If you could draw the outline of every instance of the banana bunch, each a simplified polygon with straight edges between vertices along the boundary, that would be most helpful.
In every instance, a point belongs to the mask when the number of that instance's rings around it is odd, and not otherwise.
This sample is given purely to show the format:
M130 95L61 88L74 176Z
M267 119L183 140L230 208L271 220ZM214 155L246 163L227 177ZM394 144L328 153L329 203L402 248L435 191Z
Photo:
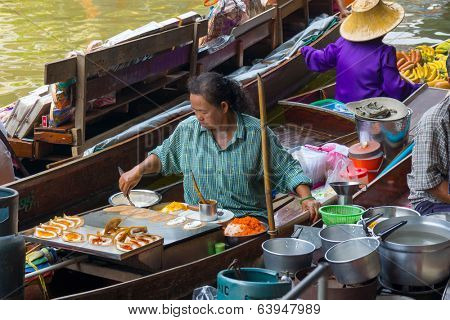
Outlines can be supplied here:
M447 40L441 43L436 47L435 52L438 54L448 55L450 51L450 39Z
M450 39L440 44L435 48L424 45L419 46L407 52L401 51L397 52L397 67L403 77L408 79L416 83L426 83L430 86L442 88L450 89L450 85L448 82L448 70L446 70L446 62L450 48Z
M431 47L426 45L420 45L422 46L417 46L416 49L420 50L422 57L423 61L426 62L430 62L434 60L435 52L434 48Z

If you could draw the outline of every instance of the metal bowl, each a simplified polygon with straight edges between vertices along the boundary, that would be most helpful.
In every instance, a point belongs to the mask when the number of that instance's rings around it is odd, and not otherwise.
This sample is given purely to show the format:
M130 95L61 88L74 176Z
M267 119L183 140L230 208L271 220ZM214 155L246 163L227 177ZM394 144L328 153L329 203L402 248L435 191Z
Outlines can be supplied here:
M162 197L159 193L149 190L139 190L135 189L130 191L129 195L133 203L138 207L144 208L149 207L158 203L161 201ZM109 197L108 201L111 205L115 206L122 205L131 205L127 199L121 191Z

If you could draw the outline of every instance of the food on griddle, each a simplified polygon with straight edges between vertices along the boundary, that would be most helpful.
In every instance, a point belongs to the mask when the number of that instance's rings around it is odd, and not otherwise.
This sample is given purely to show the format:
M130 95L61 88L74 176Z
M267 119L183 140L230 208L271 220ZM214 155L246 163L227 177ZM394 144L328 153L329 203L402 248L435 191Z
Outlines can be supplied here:
M64 230L60 227L53 225L44 224L40 224L40 226L39 227L47 231L52 231L58 234L58 235L62 233L63 231Z
M187 218L182 216L171 220L166 223L168 226L172 226L182 224L186 222Z
M121 211L120 214L121 215L129 216L140 213L142 209L133 207L131 208L130 209Z
M116 233L118 231L120 223L123 221L121 218L113 218L107 222L104 228L103 235L108 236L108 235L112 235Z
M142 234L147 232L147 227L145 226L132 226L134 227L129 227L129 234L133 235L138 234Z
M264 232L266 228L259 220L253 217L247 216L242 218L234 218L227 226L224 232L225 236L246 236L258 234Z
M66 242L84 242L84 236L81 234L76 232L70 231L64 231L61 237L62 240Z
M65 224L59 222L53 221L55 220L51 220L47 223L50 225L56 226L60 228L64 231L66 231L68 228L69 227Z
M162 209L160 211L164 213L168 213L176 211L183 211L188 209L187 205L183 203L177 202L171 202L171 203L167 205Z
M135 207L134 206L124 205L119 205L121 206L117 206L109 207L102 210L108 212L113 212L117 213L123 211L129 210L131 209L135 209Z
M199 228L204 225L203 224L201 221L193 221L188 223L187 223L182 227L186 230L191 230Z
M112 244L112 238L98 234L87 234L87 240L90 244L98 246L108 246Z
M68 227L66 228L74 228L76 226L76 222L71 220L59 217L54 217L53 221L57 223L62 224L66 226Z
M142 235L136 235L135 237L137 240L145 242L145 244L148 244L157 241L161 239L161 237L154 235L144 234Z
M76 228L80 227L84 225L84 218L75 215L73 216L68 216L65 214L63 215L64 219L75 222L75 228Z
M121 251L126 252L128 252L138 248L139 247L133 244L128 244L119 242L117 243L116 244L116 248Z
M149 218L153 216L157 215L160 213L147 209L137 209L136 212L131 215L134 218L142 219Z
M134 235L129 234L121 241L116 241L115 243L118 250L126 252L136 249L154 242L159 240L162 238L161 237L144 233L140 234Z
M34 236L41 239L52 239L57 237L57 233L53 231L47 230L37 227L36 227L34 232Z

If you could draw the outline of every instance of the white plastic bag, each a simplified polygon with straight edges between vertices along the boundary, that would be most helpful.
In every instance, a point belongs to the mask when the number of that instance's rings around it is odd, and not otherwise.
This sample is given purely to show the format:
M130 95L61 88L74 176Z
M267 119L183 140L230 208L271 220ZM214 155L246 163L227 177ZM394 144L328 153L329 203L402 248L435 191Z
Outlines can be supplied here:
M312 180L313 186L311 187L315 188L320 186L324 184L326 180L327 164L327 153L325 152L313 150L307 147L301 146L299 150L293 152L292 155L297 161L299 161L306 176L307 176Z

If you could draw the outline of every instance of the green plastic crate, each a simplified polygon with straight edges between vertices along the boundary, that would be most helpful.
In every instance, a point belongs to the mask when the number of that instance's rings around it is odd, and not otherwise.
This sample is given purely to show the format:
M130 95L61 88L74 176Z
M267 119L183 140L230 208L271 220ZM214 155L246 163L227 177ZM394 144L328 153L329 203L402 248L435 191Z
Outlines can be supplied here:
M361 217L364 210L359 207L347 205L331 205L327 206L324 206L318 209L322 217L323 222L327 225L344 224L353 224L357 222Z

